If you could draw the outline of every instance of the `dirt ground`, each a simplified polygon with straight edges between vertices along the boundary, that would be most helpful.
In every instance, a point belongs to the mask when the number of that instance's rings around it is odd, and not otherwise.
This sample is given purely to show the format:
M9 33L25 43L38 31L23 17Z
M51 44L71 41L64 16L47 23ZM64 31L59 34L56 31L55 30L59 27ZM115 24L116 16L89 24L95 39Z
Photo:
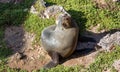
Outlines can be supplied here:
M41 46L34 44L33 43L35 38L35 34L30 33L25 31L23 27L22 26L18 27L14 26L11 26L6 28L5 33L4 39L8 48L11 48L13 50L13 54L9 57L9 59L7 63L8 66L12 68L23 69L24 69L30 72L33 70L36 70L42 68L46 63L50 61L50 58L48 54L44 50ZM95 50L92 46L93 49L87 49L86 47L86 50L80 51L85 48L83 47L87 45L82 44L82 47L80 44L82 43L79 43L77 49L79 50L77 51L76 51L69 57L65 59L60 59L60 64L64 65L65 66L69 66L82 65L86 67L91 64L94 60L96 55L99 51L95 51ZM12 1L13 0L0 0L0 2L4 3L8 3ZM91 45L93 46L95 44Z
M4 38L7 46L13 50L13 53L9 58L7 65L12 68L23 69L24 69L30 72L33 70L36 70L42 68L46 63L50 61L50 58L46 51L44 51L44 50L41 46L34 44L33 43L35 38L35 34L30 33L25 31L23 27L22 26L18 27L14 26L9 26L11 27L7 27L5 31L5 36ZM101 50L101 49L96 50L94 45L96 45L96 43L91 43L93 44L89 43L91 44L90 46L88 42L87 45L82 44L82 47L80 44L82 43L78 43L77 47L77 51L76 51L69 57L65 59L60 59L60 64L64 65L65 66L69 66L82 65L86 67L88 67L93 61L94 63L95 58L97 55ZM99 25L95 27L93 27L92 26L91 31L85 33L85 35L86 35L96 38L97 43L105 34L99 32L99 35L97 29L99 26ZM0 2L6 2L4 3L11 1L9 0L0 0ZM104 2L100 2L103 3L104 5ZM98 1L100 0L95 0ZM100 31L103 32L105 31ZM105 0L101 0L103 1ZM89 45L89 49L88 47Z
M33 71L31 70L36 70L41 68L47 63L51 60L51 59L47 53L40 45L34 44L33 43L35 38L35 34L27 32L24 29L24 27L20 26L19 27L15 26L10 26L5 29L5 34L4 39L8 48L11 48L13 50L13 54L10 56L8 61L7 64L9 67L14 68L27 70L29 72ZM65 66L72 66L81 65L85 67L88 67L93 61L94 63L95 58L97 55L102 49L96 49L96 45L100 40L100 39L106 35L105 30L99 31L97 31L97 27L98 29L100 25L98 24L97 26L93 27L91 27L91 30L87 31L84 33L83 34L83 35L91 37L95 39L97 41L92 43L90 42L82 43L78 41L78 44L75 52L69 57L65 59L61 58L60 60L60 64L64 65Z
M9 57L8 63L7 65L12 68L23 69L28 70L30 72L33 70L36 70L42 68L46 63L50 61L50 58L46 51L44 51L44 49L40 46L35 44L34 46L33 43L35 38L35 34L30 33L26 32L22 26L18 27L14 26L9 26L11 27L7 27L5 31L5 41L8 47L12 49L13 50L13 54ZM65 59L60 59L60 63L65 66L69 66L82 65L86 67L91 64L94 60L96 56L97 53L98 55L99 49L98 51L94 49L87 49L87 48L84 50L78 50L74 52L71 56ZM81 47L80 48L78 44L78 49L82 48Z
M33 40L34 42L35 35L24 31L23 27L18 27L12 26L7 28L6 27L5 34L5 41L7 45L7 46L13 50L13 54L9 57L8 63L7 65L12 68L23 69L28 70L29 72L34 69L39 69L46 63L50 60L50 58L47 54L43 49L43 48L38 45L33 45Z

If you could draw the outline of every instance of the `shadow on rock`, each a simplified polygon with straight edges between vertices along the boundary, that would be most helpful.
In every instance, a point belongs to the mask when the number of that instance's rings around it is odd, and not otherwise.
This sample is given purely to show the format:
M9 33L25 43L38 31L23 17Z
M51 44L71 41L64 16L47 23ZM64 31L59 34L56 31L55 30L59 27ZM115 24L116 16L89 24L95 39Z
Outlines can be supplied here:
M24 45L25 41L24 39L26 38L24 36L25 32L23 28L24 27L11 26L10 26L6 28L5 33L5 40L7 47L12 49L14 53L18 52L22 52L21 49Z
M104 50L104 49L100 47L102 46L98 46L98 44L102 38L103 39L106 35L110 34L109 35L115 34L116 32L120 32L120 29L112 29L112 30L99 33L95 33L88 31L86 31L82 34L83 35L78 38L82 38L84 39L79 39L78 42L76 50L71 56L65 59L61 58L60 59L61 63L59 64L62 64L66 66L69 66L82 65L86 67L88 66L93 62L94 62L96 55L100 52Z

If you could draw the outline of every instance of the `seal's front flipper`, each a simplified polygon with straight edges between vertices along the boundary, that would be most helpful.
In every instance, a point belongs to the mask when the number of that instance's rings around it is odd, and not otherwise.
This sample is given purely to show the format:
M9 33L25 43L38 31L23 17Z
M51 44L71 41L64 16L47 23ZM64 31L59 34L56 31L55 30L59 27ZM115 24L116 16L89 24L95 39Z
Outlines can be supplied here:
M54 52L50 52L49 54L52 60L53 61L51 61L44 66L45 69L47 69L57 66L59 63L59 57L58 53Z

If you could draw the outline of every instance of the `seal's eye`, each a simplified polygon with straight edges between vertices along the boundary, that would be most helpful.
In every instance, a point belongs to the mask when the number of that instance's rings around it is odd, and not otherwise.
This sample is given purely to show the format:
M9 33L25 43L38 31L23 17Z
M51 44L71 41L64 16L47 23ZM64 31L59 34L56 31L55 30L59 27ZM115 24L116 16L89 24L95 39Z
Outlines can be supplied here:
M66 20L69 21L70 21L70 18L67 17Z

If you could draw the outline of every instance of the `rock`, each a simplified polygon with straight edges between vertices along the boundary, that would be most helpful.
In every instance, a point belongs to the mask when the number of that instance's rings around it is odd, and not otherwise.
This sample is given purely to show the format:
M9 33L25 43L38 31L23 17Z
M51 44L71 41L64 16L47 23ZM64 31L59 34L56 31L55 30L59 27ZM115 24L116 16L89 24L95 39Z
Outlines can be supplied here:
M17 63L20 59L22 57L20 53L16 53L10 57L9 58L8 64L9 62L13 63L13 62Z
M5 39L4 39L6 43L7 47L15 49L13 50L15 51L20 51L22 46L24 45L23 39L24 37L24 29L22 27L18 27L14 26L12 27L6 28L5 33Z
M42 14L41 12L41 17L44 18L48 18L49 19L51 17L58 17L56 16L60 13L64 13L68 14L62 6L57 5L54 5L50 6L46 7L46 8L43 12Z
M120 60L115 60L112 66L118 71L116 72L120 72Z
M38 14L38 12L33 5L32 5L30 9L30 13L37 14Z
M31 6L31 8L30 8L30 13L32 13L32 14L37 14L38 15L39 13L42 13L38 11L37 8L35 6L37 4L39 6L39 8L43 9L42 8L46 8L46 5L45 5L47 3L44 0L36 0L36 1L34 1L33 5ZM38 4L37 3L38 3Z
M116 44L120 46L120 31L117 31L117 32L110 34L110 33L106 35L102 38L100 40L97 45L102 47L104 50L109 51L114 48L115 43Z

